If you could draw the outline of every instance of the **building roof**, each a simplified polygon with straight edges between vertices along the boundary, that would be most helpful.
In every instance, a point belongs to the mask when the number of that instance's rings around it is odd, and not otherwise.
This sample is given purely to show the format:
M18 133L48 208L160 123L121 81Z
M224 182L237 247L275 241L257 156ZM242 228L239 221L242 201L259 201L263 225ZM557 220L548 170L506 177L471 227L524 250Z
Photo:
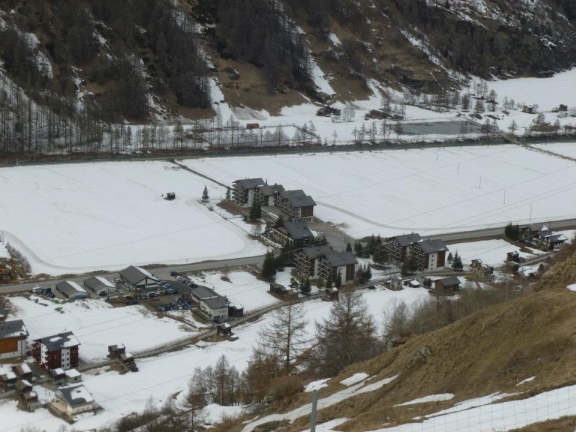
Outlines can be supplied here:
M282 192L285 190L283 186L278 184L271 185L263 184L265 185L258 186L259 191L265 196L271 196L275 195L276 192Z
M69 296L73 296L77 294L78 293L86 293L86 291L79 285L76 282L72 281L62 281L55 285L61 292Z
M211 309L218 309L226 307L228 303L227 299L219 294L215 291L207 287L203 286L199 286L191 290L194 296L202 301Z
M452 276L451 277L445 278L439 280L437 281L442 283L442 285L447 286L460 285L461 283L458 277Z
M65 375L70 378L74 378L81 377L82 375L80 372L75 369L70 369L66 371L65 370Z
M0 340L24 337L27 337L29 334L24 324L23 320L13 320L0 323Z
M140 267L130 266L123 270L119 274L126 280L132 284L137 284L141 282L147 278L155 280L158 279L146 270Z
M71 331L63 333L38 339L36 340L44 345L49 352L61 350L61 349L75 347L81 344Z
M273 206L262 206L264 207L261 207L263 213L268 213L277 217L280 217L282 214L281 210L277 207Z
M73 407L74 406L82 405L94 402L94 399L83 384L79 384L81 385L63 387L56 390L69 405Z
M315 246L307 247L302 249L302 252L305 253L308 259L316 259L322 256L333 253L333 252L329 246L325 245L321 246L319 246L313 247Z
M337 253L331 252L330 254L326 254L326 259L331 267L337 267L350 265L357 264L357 260L352 252L345 252Z
M301 221L296 221L294 222L285 222L284 227L288 233L290 237L294 240L302 240L314 238L313 234L305 222Z
M7 314L3 301L4 300L0 298L0 318L4 318L8 315Z
M443 241L439 239L435 239L433 240L424 240L417 243L422 250L425 254L435 253L449 250Z
M552 242L567 241L567 237L562 234L551 234L545 237L548 241Z
M56 368L49 372L55 377L62 376L66 375L64 369L60 368Z
M290 191L284 191L280 193L281 198L286 199L292 207L297 208L301 207L305 207L316 206L316 204L312 197L308 196L301 190L294 190Z
M115 285L104 277L97 276L93 276L88 278L83 281L84 285L90 288L95 291L97 291L109 288L115 288Z
M421 236L417 233L412 233L410 234L401 235L394 237L390 238L390 240L395 240L401 247L405 247L410 246L410 245L421 241Z
M253 189L261 185L265 184L264 180L261 178L254 178L250 179L243 179L237 180L233 183L240 185L245 190Z

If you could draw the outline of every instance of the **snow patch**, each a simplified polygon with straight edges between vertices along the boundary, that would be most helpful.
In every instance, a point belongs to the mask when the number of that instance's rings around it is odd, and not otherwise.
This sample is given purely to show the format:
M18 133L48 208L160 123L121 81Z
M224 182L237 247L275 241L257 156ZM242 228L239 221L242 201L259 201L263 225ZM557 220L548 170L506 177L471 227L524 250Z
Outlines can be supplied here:
M454 394L434 394L436 395L431 395L416 399L400 404L394 406L404 406L416 404L435 402L447 401L454 398Z
M327 379L323 379L311 382L304 387L304 392L312 392L316 390L320 390L322 388L328 387L327 381L331 380L329 379L331 378L325 378Z
M365 373L356 373L350 377L340 382L340 384L342 384L346 386L349 386L357 383L366 379L369 375Z

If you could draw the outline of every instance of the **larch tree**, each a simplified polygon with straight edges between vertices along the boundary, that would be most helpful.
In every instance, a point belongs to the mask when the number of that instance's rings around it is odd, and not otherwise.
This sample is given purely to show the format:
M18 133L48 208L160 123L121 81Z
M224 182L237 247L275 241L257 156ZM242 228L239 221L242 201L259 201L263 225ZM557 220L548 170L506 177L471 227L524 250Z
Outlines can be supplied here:
M380 348L373 319L368 310L367 303L359 292L348 291L340 293L338 300L332 303L330 314L324 321L316 324L317 330L317 343L314 351L312 364L320 371L329 376L334 376L351 364L369 359L376 355Z
M259 332L260 339L259 343L264 353L277 359L279 367L283 375L289 375L295 369L295 364L299 358L308 347L309 341L307 337L306 326L307 324L302 303L290 302L286 306L276 309L272 314L272 318L271 323Z

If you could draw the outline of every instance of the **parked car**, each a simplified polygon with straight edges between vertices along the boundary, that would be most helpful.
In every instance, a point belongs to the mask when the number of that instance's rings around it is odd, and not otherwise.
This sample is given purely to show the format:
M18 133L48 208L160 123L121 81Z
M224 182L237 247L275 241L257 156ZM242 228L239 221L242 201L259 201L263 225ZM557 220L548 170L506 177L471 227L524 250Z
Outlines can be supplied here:
M175 271L171 271L170 274L171 277L174 277L178 276L178 273Z
M32 290L33 293L40 293L43 289L37 285L38 286L33 287Z

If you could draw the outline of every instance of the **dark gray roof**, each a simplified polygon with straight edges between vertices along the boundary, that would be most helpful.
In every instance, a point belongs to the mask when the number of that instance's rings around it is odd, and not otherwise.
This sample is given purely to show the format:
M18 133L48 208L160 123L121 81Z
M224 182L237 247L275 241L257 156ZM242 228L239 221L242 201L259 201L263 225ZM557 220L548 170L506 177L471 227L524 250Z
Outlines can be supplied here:
M60 292L64 293L68 296L74 296L78 293L85 293L86 291L81 287L79 285L72 281L62 281L58 283L57 282L56 287Z
M119 273L125 280L132 284L137 284L141 282L148 277L151 277L142 269L134 266L130 266Z
M213 309L217 309L226 307L228 303L227 299L219 294L214 290L204 286L199 286L192 289L193 295L198 299L204 302L209 308Z
M265 196L271 196L275 195L276 192L283 192L285 188L281 185L275 184L273 185L262 185L258 187L259 191Z
M21 337L27 337L29 334L24 324L23 320L14 320L12 321L7 321L0 324L0 340Z
M93 276L89 278L88 278L83 281L84 285L91 289L95 291L106 290L112 288L112 283L108 281L110 283L106 284L103 277L99 277Z
M552 234L547 236L546 235L546 239L550 241L550 242L565 241L568 239L562 234ZM1 315L1 311L0 313Z
M284 226L287 231L289 235L292 239L297 240L309 239L314 238L313 234L307 226L306 222L300 221L296 221L294 222L285 222Z
M437 252L448 251L447 247L443 241L439 239L432 240L424 240L418 243L418 245L422 250L425 254L435 253Z
M77 339L72 332L65 332L60 334L59 334L42 338L35 340L45 345L48 352L58 351L64 348L68 348L80 345L80 343Z
M417 233L412 233L410 234L402 235L394 237L393 237L389 240L397 240L395 241L401 245L399 246L405 247L409 246L414 243L421 241L421 236Z
M242 188L246 190L253 189L261 185L265 184L264 180L260 178L255 178L251 179L245 179L237 180L233 183L239 184Z
M326 259L331 267L337 267L350 265L357 264L357 260L352 252L344 252L340 253L331 253L326 255Z
M333 253L330 247L325 245L324 246L310 247L303 248L302 250L306 255L308 259L316 259L322 256Z
M458 285L461 283L458 277L452 276L451 277L440 279L439 282L440 282L445 286L449 286Z
M62 387L58 389L63 398L67 401L70 406L74 406L81 405L94 402L93 398L84 386L81 384L77 386Z
M279 194L284 199L288 200L291 206L297 208L301 207L305 207L316 206L316 204L312 197L308 196L301 190L295 190L291 191L284 191Z

